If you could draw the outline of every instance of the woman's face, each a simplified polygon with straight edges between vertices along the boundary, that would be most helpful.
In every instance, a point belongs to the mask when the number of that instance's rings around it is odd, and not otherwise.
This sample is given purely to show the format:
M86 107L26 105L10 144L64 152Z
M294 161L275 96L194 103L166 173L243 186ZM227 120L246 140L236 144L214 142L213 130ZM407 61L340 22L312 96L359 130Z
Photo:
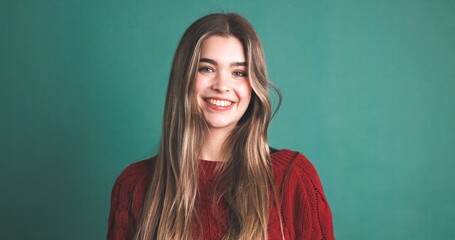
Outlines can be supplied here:
M226 130L228 132L234 128L245 112L248 107L251 97L252 92L247 73L247 69L243 46L239 39L232 37L212 36L203 41L202 43L197 75L195 81L195 94L200 108L209 127L213 130Z

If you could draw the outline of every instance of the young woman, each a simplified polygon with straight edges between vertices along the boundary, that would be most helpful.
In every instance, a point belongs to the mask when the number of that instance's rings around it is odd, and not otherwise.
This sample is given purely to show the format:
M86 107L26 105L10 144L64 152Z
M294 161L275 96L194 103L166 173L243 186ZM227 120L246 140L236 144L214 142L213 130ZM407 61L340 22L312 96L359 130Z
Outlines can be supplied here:
M255 31L248 21L239 14L211 14L197 20L185 32L176 51L169 80L164 111L162 135L159 152L151 159L135 163L126 168L115 182L112 193L107 239L245 239L334 239L331 213L318 176L313 166L302 154L289 150L275 150L268 147L267 132L272 113L269 92L271 85L267 78L263 49Z

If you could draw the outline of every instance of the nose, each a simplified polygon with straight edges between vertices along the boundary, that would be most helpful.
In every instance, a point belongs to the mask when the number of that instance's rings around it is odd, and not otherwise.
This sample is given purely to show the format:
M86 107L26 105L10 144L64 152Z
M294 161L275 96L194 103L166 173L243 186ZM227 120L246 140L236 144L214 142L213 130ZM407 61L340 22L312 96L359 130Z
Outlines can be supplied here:
M213 80L212 87L212 89L220 93L229 92L231 88L230 89L229 81L229 77L227 72L221 71L217 73Z

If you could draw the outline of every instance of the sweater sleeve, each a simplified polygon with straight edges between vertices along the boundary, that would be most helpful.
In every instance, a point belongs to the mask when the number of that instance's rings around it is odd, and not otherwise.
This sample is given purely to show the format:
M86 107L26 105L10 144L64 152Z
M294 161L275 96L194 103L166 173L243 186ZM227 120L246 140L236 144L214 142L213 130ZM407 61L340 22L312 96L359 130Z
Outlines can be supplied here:
M113 187L111 195L111 205L108 223L107 240L121 240L132 239L141 209L146 192L150 175L150 170L152 162L151 160L146 160L138 162L132 164L125 169L116 180Z
M309 160L303 154L298 154L291 164L285 184L286 188L284 192L284 196L283 209L285 213L285 222L293 239L315 239L330 240L334 239L333 227L331 210L327 201L318 175L316 170Z
M109 217L108 224L107 240L117 240L132 239L132 224L130 221L131 217L128 208L129 203L127 191L122 183L120 176L116 181L113 187L111 195L111 205Z

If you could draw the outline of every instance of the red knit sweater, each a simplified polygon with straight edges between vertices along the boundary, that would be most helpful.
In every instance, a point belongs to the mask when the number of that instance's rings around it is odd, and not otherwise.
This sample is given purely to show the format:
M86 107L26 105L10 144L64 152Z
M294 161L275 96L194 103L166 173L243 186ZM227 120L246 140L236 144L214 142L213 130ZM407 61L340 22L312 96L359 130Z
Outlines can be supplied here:
M271 155L276 186L282 197L282 211L285 239L334 239L332 220L331 212L316 170L307 158L301 154L288 150L280 150ZM134 232L135 223L137 223L150 177L153 158L132 164L125 169L116 180L112 191L107 240L114 240L132 239ZM218 162L201 161L201 170L199 182L200 198L196 205L202 228L203 239L221 239L226 230L223 224L219 224L220 219L225 219L225 213L220 212L215 216L210 205L211 201L211 190L213 186L214 170ZM269 216L268 239L281 239L280 225L275 207L271 207Z

